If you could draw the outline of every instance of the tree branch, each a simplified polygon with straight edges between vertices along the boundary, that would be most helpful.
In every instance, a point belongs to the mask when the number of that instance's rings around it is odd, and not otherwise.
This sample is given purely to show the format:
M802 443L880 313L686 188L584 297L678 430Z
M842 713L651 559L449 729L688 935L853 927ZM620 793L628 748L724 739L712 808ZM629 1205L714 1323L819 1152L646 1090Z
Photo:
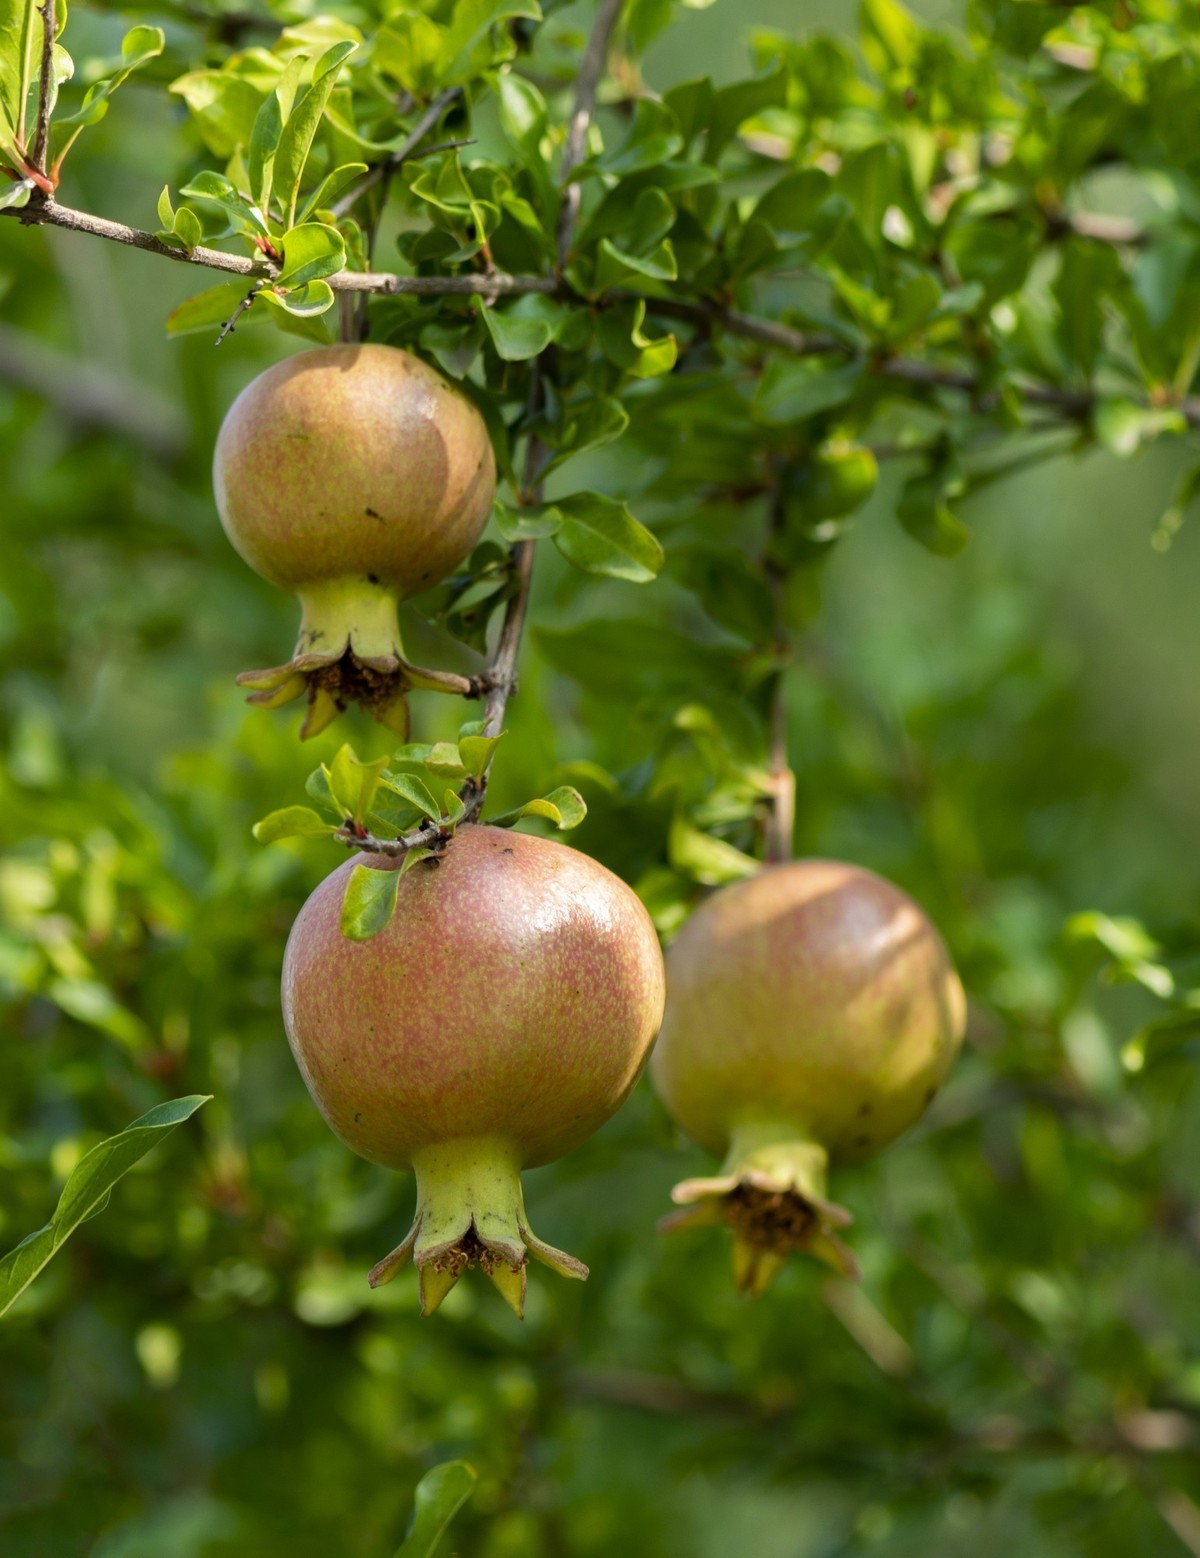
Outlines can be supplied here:
M583 159L586 150L588 130L594 115L599 84L604 70L613 34L622 9L623 0L599 0L593 26L577 77L574 104L565 142L560 174L563 196L557 231L557 251L560 266L565 265L583 194L580 185L572 180L573 171Z
M795 776L789 762L786 693L786 673L792 656L781 618L781 599L785 574L771 555L771 543L782 530L784 522L783 498L778 475L772 493L768 536L761 563L773 604L774 628L774 647L781 663L774 675L769 708L769 760L770 794L762 828L764 863L783 864L792 858L795 823Z
M48 225L85 233L142 250L180 263L271 282L279 272L271 263L200 246L189 252L163 243L155 234L45 200L34 200L22 209L0 211L0 217L16 218L24 225ZM405 276L392 273L343 271L326 279L334 292L373 292L385 295L506 297L535 293L594 304L554 277L514 276L499 272L475 275ZM827 333L805 333L787 325L708 302L639 295L651 314L720 330L796 356L835 355L854 358L854 347ZM896 357L873 362L870 370L880 377L931 389L953 389L978 398L983 387L981 374L929 361ZM1044 407L1072 420L1085 420L1098 398L1091 392L1032 382L1017 387L1026 404ZM1191 426L1200 426L1200 396L1187 396L1175 406ZM984 413L998 403L998 393L987 390L976 403ZM626 295L617 292L609 295L616 302Z
M47 167L51 110L51 94L54 78L54 45L58 30L57 21L56 0L45 0L39 9L43 19L43 40L39 84L37 119L32 161L32 168L45 179L47 175Z
M624 0L600 0L576 81L574 104L564 148L560 179L563 194L557 232L557 249L560 267L565 263L579 211L580 191L570 178L583 155L600 82ZM537 542L527 540L514 543L509 556L517 578L517 590L508 603L497 646L488 671L489 690L486 703L485 734L498 735L503 727L507 704L516 686L516 668L528 606ZM524 484L527 490L534 481L545 453L539 439L530 431L526 447ZM530 424L541 411L544 397L540 358L533 363L527 411ZM491 765L468 802L468 817L474 819L482 811ZM540 498L540 487L532 495Z
M330 209L335 219L339 219L349 212L360 197L380 182L388 179L412 154L426 135L437 125L446 109L462 95L462 87L451 87L439 94L420 117L404 142L391 156L375 166L355 185L338 199Z

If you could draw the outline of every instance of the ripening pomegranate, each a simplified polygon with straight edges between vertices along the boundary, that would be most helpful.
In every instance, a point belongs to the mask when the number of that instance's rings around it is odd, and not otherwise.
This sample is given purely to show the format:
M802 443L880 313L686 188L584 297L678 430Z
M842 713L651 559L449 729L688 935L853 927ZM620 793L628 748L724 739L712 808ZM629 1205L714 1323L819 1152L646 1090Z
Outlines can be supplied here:
M256 689L249 700L273 708L306 694L309 706L301 737L314 736L354 700L403 737L408 725L406 691L415 685L468 695L479 690L470 678L416 667L404 660L397 617L398 601L431 587L454 569L471 550L491 513L496 479L493 453L484 422L470 402L424 362L395 347L369 344L333 346L297 354L262 373L238 396L220 428L214 459L214 487L221 520L235 549L260 576L300 597L303 618L294 658L285 666L242 674L239 683Z
M668 1005L652 1065L653 1080L672 1115L699 1144L725 1160L718 1176L682 1182L672 1196L684 1209L663 1220L666 1229L727 1223L733 1233L735 1281L741 1289L760 1295L790 1251L809 1250L845 1274L857 1275L856 1262L835 1232L852 1218L825 1196L827 1167L872 1158L917 1121L946 1077L962 1040L966 1016L963 989L935 928L910 897L874 873L851 865L807 859L773 867L713 894L694 913L667 954Z
M480 1264L515 1310L522 1314L528 1253L566 1276L586 1278L586 1266L533 1236L524 1209L519 1171L557 1159L589 1137L624 1102L644 1064L661 1019L664 995L662 956L651 921L633 891L595 860L556 842L485 825L461 826L438 862L419 863L400 878L395 913L385 929L363 943L342 936L338 919L352 859L322 881L301 910L288 941L283 970L283 1012L291 1047L315 1102L343 1143L373 1162L417 1174L417 1210L409 1235L370 1275L373 1287L390 1279L411 1257L417 1264L423 1314L431 1314L468 1265Z

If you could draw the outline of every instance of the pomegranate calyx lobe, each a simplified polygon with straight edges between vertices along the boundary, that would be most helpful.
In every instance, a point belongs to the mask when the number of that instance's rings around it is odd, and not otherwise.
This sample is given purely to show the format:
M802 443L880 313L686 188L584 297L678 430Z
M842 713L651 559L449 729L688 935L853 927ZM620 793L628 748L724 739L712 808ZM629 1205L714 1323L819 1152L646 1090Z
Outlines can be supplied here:
M523 1318L527 1259L530 1253L565 1276L585 1280L589 1269L575 1258L538 1240L529 1229L524 1208L517 1149L504 1141L470 1140L445 1143L413 1154L418 1190L417 1208L413 1224L403 1243L373 1269L368 1280L373 1288L388 1282L412 1259L417 1267L422 1315L431 1316L465 1270L478 1265L492 1281L519 1318Z
M823 1146L792 1137L786 1129L746 1125L735 1132L728 1157L717 1176L688 1179L674 1186L671 1199L681 1208L660 1220L659 1229L665 1232L723 1224L731 1228L735 1286L755 1297L764 1293L789 1253L810 1253L842 1275L857 1279L860 1273L855 1258L836 1233L853 1222L850 1212L826 1198L825 1187L828 1156Z

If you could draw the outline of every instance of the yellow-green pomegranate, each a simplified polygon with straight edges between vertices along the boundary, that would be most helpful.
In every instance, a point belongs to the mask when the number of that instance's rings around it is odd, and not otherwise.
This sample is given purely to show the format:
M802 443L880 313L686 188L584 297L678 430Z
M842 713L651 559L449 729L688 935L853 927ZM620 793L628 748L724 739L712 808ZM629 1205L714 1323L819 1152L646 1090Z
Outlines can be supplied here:
M856 1262L837 1234L851 1216L826 1197L827 1168L875 1156L918 1120L941 1086L960 1046L965 1026L964 992L938 933L920 908L898 888L868 870L830 861L806 860L765 868L758 876L718 890L695 911L667 954L667 1006L651 1069L656 1086L672 1115L699 1144L725 1160L717 1176L682 1182L672 1196L683 1209L663 1221L668 1229L726 1223L733 1233L735 1281L754 1295L766 1289L788 1252L808 1250L845 1274L856 1274Z
M438 861L419 864L399 879L395 913L385 929L363 943L343 937L338 920L352 859L321 882L300 912L288 942L283 969L283 1010L289 1041L313 1099L342 1142L371 1161L417 1174L417 1210L408 1238L371 1273L372 1286L390 1279L411 1257L418 1267L422 1312L430 1315L467 1267L478 1263L520 1315L529 1254L568 1277L586 1278L586 1266L533 1236L524 1211L520 1170L555 1160L581 1143L618 1109L636 1082L661 1021L664 993L662 957L651 921L634 892L598 862L562 844L489 826L461 827Z
M354 700L403 737L408 728L407 690L418 686L467 695L478 690L470 678L416 667L404 659L397 616L398 602L439 582L468 555L491 513L496 480L493 452L483 420L470 402L428 365L396 347L370 344L327 347L295 355L258 376L237 398L220 428L214 459L214 487L221 520L234 547L258 574L300 598L303 619L294 656L288 664L239 676L255 702L272 708L306 695L309 709L301 735L313 736Z

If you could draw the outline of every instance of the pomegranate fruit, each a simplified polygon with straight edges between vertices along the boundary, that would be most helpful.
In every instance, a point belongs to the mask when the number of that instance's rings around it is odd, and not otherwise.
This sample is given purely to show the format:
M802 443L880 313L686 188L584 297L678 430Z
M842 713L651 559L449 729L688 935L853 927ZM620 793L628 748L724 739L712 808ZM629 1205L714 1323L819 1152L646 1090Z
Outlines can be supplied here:
M372 1287L388 1280L412 1257L418 1269L422 1312L430 1315L467 1267L479 1264L521 1315L529 1254L568 1277L586 1278L586 1266L534 1237L524 1213L520 1170L555 1160L587 1138L619 1108L637 1080L661 1020L664 995L663 962L653 925L637 896L593 859L556 842L485 825L461 826L438 861L420 863L400 877L394 915L384 930L362 943L343 937L338 920L352 859L319 884L300 912L288 941L281 984L287 1036L310 1093L332 1129L348 1147L375 1163L416 1172L418 1208L407 1239L371 1272ZM375 856L361 861L385 870Z
M672 1193L683 1209L662 1221L666 1229L727 1223L733 1232L735 1281L754 1295L764 1292L789 1251L808 1250L845 1274L857 1275L856 1262L835 1231L852 1221L849 1214L826 1198L827 1167L873 1157L917 1121L935 1095L958 1051L965 1025L965 995L939 935L919 907L901 890L868 870L836 862L806 860L765 868L759 875L717 891L696 910L667 953L667 1008L651 1068L656 1087L673 1116L699 1144L725 1160L717 1176L683 1181Z
M407 690L417 686L470 695L480 690L471 678L415 667L403 657L397 612L398 601L437 584L468 555L491 513L496 481L494 456L483 419L467 399L424 362L395 347L368 344L327 347L298 354L258 375L235 400L219 430L214 459L214 486L220 518L234 547L256 573L300 597L302 622L294 657L284 666L241 674L238 682L253 689L250 701L272 708L307 694L309 706L301 737L314 736L353 700L403 737L408 727Z

